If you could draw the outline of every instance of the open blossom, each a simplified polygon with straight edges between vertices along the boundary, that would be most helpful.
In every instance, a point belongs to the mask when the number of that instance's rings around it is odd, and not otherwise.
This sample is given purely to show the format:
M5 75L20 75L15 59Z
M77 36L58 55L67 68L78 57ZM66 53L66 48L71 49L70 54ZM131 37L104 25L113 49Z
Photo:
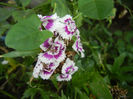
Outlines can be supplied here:
M77 53L81 53L81 57L84 57L84 50L81 43L80 38L80 33L76 26L75 22L70 15L67 15L61 18L57 16L56 12L55 14L54 14L50 16L46 16L38 15L42 23L42 25L45 29L50 31L53 33L53 37L49 38L40 45L40 47L42 50L42 51L38 56L38 60L34 68L33 73L34 78L36 78L40 77L45 80L50 79L50 78L53 74L54 73L59 73L59 75L57 77L57 81L70 81L72 78L72 76L78 69L77 65L76 67L74 61L70 59L69 58L70 55L68 55L69 50L66 48L70 42L68 41L72 40L72 38L74 35L77 39L73 45L72 47ZM74 56L75 55L71 56L74 57Z
M57 75L57 80L60 81L67 81L71 80L72 76L72 74L74 74L78 69L77 65L76 67L75 64L72 60L71 61L68 57L62 68L61 74L58 76Z
M38 15L38 16L42 22L42 24L46 30L48 30L52 32L56 31L55 30L55 24L56 22L55 21L59 18L56 13L50 16L46 16ZM42 30L41 26L40 29L41 30Z
M40 54L39 57L40 55L40 60L45 63L58 62L59 62L59 63L65 59L66 55L65 54L66 46L63 41L59 40L59 38L56 38L54 42L51 46L47 52L43 53Z
M81 55L82 59L85 55L84 54L84 50L82 46L82 43L81 43L79 31L77 31L77 36L76 34L77 38L77 39L73 45L72 47L78 54L80 51Z
M34 66L33 74L34 78L38 78L39 76L43 79L49 79L55 70L57 68L59 64L57 63L53 63L45 64L40 61L40 59L38 59L38 60L35 67Z
M53 42L52 38L48 38L45 42L44 40L44 43L41 44L40 47L43 51L47 51L50 46L51 46Z
M75 22L70 15L67 15L63 17L58 19L60 23L60 25L59 29L56 30L58 31L60 36L64 39L71 40L72 36L76 33L77 28Z

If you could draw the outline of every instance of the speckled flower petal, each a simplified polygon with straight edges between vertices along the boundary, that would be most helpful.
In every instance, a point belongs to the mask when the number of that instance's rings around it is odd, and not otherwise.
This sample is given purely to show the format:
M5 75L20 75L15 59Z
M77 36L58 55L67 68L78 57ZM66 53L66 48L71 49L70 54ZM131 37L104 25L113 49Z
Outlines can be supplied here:
M43 69L43 65L41 61L40 60L39 58L34 68L33 72L33 76L34 78L38 78L40 71Z

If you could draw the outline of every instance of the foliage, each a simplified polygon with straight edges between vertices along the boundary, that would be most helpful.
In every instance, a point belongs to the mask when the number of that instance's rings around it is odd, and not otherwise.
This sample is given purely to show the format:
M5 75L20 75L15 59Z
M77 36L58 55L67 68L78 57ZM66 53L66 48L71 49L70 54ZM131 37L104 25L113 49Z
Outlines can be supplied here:
M118 85L120 89L127 90L128 94L121 95L121 97L125 96L131 98L133 97L132 92L133 94L133 46L132 42L133 36L133 27L132 4L131 0L114 0L40 0L36 1L32 0L8 0L0 2L0 58L0 97L3 99L7 98L16 99L20 98L25 99L37 99L77 99L116 99L112 93L111 88L116 85ZM74 74L73 79L69 82L57 82L54 76L49 80L45 81L41 79L32 79L32 71L36 61L36 55L40 52L39 45L47 39L47 38L52 37L52 33L45 30L41 32L39 29L41 23L38 18L36 14L50 15L56 12L59 16L63 16L67 14L71 14L76 23L77 27L80 29L82 42L85 50L85 58L80 58L77 54L74 58L76 64L79 68L78 72ZM4 63L6 59L9 63Z

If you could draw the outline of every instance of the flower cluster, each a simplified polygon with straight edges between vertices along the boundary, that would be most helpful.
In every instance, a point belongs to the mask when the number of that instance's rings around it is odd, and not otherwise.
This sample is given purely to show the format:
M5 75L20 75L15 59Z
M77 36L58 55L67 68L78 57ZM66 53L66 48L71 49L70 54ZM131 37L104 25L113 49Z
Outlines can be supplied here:
M42 79L46 80L50 78L54 73L58 73L57 80L58 81L67 81L71 80L72 76L78 69L73 60L70 56L69 58L69 51L66 50L66 49L69 44L71 40L72 42L72 38L74 35L77 39L73 45L72 47L74 50L76 52L81 54L81 57L84 57L84 50L82 46L82 44L80 40L80 33L75 24L75 22L70 15L67 15L61 18L55 14L51 15L53 16L46 16L38 15L42 23L42 25L40 28L41 31L43 31L43 28L52 32L53 33L53 37L52 38L48 38L44 43L40 45L41 50L42 48L42 54L41 52L38 56L38 60L34 68L33 73L34 78L38 78L40 76Z

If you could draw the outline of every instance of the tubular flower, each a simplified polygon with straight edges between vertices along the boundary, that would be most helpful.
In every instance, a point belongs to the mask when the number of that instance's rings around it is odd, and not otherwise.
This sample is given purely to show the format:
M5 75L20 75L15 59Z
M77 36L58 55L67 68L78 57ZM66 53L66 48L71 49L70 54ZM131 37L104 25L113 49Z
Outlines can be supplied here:
M38 16L42 22L42 26L47 30L51 31L53 33L53 37L49 38L40 45L40 47L42 51L38 56L38 60L34 68L33 73L34 78L36 78L40 77L45 80L50 79L50 78L53 74L57 73L59 74L57 77L57 81L69 81L72 79L72 75L78 70L78 68L75 64L73 60L75 54L72 54L76 52L73 52L76 51L78 54L79 52L81 53L81 57L84 57L84 50L81 43L80 38L80 33L75 24L75 22L70 15L67 15L61 18L57 16L56 12L55 14L50 16L46 16L38 15ZM75 50L74 51L68 51L67 47L72 39L72 38L74 35L77 39L73 45L72 48Z

